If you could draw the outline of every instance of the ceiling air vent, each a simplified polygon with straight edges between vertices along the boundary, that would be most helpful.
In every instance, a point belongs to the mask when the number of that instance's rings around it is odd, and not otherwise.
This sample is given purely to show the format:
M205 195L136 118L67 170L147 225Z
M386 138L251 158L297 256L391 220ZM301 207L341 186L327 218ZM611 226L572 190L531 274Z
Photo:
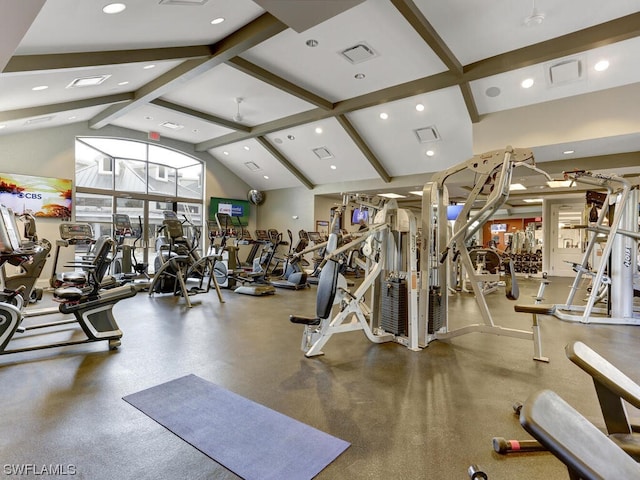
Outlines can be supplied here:
M106 80L112 75L100 75L98 76L93 76L87 77L77 78L68 84L66 88L73 88L89 86L94 86L102 84Z
M584 70L582 60L574 58L559 62L548 66L548 82L550 86L556 86L576 82L582 79L584 74Z
M262 169L254 162L245 162L244 164L249 170L254 171L258 171Z
M159 4L164 5L181 5L200 6L205 4L210 0L160 0Z
M370 46L363 42L346 49L340 52L343 57L353 64L358 64L366 61L376 57L377 55L376 53Z
M333 158L333 154L325 147L317 147L319 148L315 148L311 151L320 159L323 160Z
M33 125L43 123L50 121L55 117L53 116L47 116L43 117L39 117L30 119L25 122L24 125Z
M179 130L185 127L183 125L168 121L165 122L161 123L160 126L173 130Z
M440 138L435 126L431 126L427 127L421 128L414 131L420 143L427 143L439 140Z

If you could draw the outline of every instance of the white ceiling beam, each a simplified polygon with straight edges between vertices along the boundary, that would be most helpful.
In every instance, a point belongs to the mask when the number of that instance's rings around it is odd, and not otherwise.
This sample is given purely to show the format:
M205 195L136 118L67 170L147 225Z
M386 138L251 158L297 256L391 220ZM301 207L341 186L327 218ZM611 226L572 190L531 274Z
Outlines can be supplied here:
M40 11L46 0L0 0L0 30L2 33L2 42L0 42L0 72L4 70L23 38Z
M0 112L0 122L23 119L54 114L69 111L103 105L109 105L132 101L134 97L132 93L121 93L111 95L67 102L26 108Z
M213 46L213 54L210 58L188 60L145 85L135 92L135 99L127 104L111 106L89 121L89 126L94 129L99 129L139 107L156 99L243 52L281 32L288 27L267 12Z

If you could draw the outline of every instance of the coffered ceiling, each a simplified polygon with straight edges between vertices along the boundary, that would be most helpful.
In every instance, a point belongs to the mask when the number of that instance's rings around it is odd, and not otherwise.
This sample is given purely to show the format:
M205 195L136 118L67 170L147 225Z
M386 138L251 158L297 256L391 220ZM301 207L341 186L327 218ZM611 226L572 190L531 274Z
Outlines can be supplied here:
M627 153L640 151L640 120L625 112L618 121L607 121L605 128L590 130L600 113L576 116L580 106L591 105L604 91L612 101L606 104L640 105L640 0L355 0L302 2L294 0L121 0L125 9L117 14L102 12L107 2L94 0L0 0L0 145L5 134L85 121L99 136L101 128L110 124L192 143L196 151L208 152L252 187L263 190L303 186L326 193L343 187L345 183L370 180L380 187L413 190L411 178L441 170L483 151L508 145L533 148L537 160L556 170L604 166L629 176L638 173L639 156ZM473 179L461 180L453 196L464 196L464 186ZM98 84L73 86L93 78ZM606 112L607 118L618 119L616 111ZM526 78L533 83L528 89L521 85ZM523 125L512 120L517 111Z

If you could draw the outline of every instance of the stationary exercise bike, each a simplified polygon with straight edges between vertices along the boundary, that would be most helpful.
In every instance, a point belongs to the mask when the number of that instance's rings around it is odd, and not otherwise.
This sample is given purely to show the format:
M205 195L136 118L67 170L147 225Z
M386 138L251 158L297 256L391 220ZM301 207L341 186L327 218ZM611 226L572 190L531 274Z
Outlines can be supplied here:
M6 289L0 293L0 355L107 340L111 350L120 346L121 332L112 313L113 306L120 300L134 296L136 292L135 287L125 286L104 291L100 288L102 277L108 268L114 243L112 239L103 236L96 244L95 258L92 267L87 267L89 282L81 287L72 286L56 289L54 294L60 305L58 311L64 314L72 314L75 318L34 325L22 325L24 300L20 294L23 287L14 290ZM7 207L0 205L0 265L10 261L33 261L34 248L22 244L17 233L17 228L13 214ZM26 332L73 323L78 323L85 335L84 339L35 344L29 341L33 337ZM29 342L24 347L7 348L11 341L22 341ZM41 263L47 260L40 258Z

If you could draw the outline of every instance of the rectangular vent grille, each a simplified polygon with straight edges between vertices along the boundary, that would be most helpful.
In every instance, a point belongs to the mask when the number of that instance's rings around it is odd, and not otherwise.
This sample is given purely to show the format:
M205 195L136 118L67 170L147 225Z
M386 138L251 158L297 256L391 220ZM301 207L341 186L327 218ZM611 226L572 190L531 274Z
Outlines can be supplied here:
M89 77L77 78L68 84L66 88L75 88L89 86L94 86L102 84L106 80L112 75L101 75L99 76L93 76Z
M34 125L47 122L52 120L55 116L46 116L44 117L39 117L30 119L25 122L24 125Z
M358 64L366 61L376 57L377 55L375 51L368 45L361 42L361 43L346 49L341 52L341 55L351 63L354 64Z
M572 59L553 65L549 68L549 73L551 84L554 85L569 83L580 80L582 73L581 61L574 59Z
M249 170L254 171L258 171L262 169L254 162L245 162L244 164Z
M319 148L315 148L311 151L320 159L323 160L333 158L333 156L329 150L325 147L317 147Z
M549 87L554 87L586 81L586 57L583 55L576 55L572 57L559 61L547 62L544 67L545 77L545 81Z
M431 126L427 127L421 128L414 131L420 143L427 143L439 140L440 138L435 126Z
M179 5L200 6L206 4L209 0L160 0L159 4L164 5Z
M168 121L160 124L160 126L173 130L179 130L185 127L183 125Z

